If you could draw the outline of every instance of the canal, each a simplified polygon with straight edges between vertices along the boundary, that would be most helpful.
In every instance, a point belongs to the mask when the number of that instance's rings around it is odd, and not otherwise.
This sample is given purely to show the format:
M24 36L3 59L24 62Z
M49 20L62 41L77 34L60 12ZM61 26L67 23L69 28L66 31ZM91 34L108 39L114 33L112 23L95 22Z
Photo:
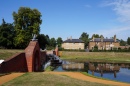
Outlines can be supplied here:
M87 72L87 73L92 75L95 76L102 78L113 80L117 81L130 83L130 63L111 63L95 62L88 62L82 63L72 62L64 61L63 60L62 65L55 67L57 68L53 70L56 71L74 71Z

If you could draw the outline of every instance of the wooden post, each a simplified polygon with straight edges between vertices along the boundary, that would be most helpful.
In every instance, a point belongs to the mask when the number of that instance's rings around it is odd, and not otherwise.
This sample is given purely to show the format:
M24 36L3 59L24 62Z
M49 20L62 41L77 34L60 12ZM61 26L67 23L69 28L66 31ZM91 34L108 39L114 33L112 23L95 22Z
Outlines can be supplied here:
M116 79L116 71L114 71L114 76Z
M94 76L94 71L92 71L92 75Z
M103 75L103 70L101 70L101 78Z

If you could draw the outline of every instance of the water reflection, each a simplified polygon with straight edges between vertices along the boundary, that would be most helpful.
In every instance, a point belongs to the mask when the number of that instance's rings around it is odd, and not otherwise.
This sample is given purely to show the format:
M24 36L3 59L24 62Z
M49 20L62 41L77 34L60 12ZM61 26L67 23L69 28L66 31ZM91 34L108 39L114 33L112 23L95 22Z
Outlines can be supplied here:
M130 76L130 63L111 63L95 62L91 62L79 63L73 62L63 61L62 66L60 66L56 69L53 71L83 71L88 72L88 73L93 75L96 76L106 78L113 80L121 81L130 83L130 78L129 80Z

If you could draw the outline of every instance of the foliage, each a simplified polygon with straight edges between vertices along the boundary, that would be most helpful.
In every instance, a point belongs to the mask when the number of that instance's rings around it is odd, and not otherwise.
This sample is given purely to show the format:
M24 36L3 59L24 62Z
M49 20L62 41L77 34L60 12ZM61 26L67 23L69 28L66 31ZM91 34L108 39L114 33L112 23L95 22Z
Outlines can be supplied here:
M63 41L61 37L58 37L57 39L57 43L58 47L61 47L61 45Z
M47 47L45 46L49 44L49 43L46 36L43 34L39 34L37 37L39 45L41 49L45 49Z
M85 49L88 45L89 41L89 34L88 34L84 32L83 32L80 37L79 39L83 40L85 44Z
M100 38L99 34L93 34L92 37L93 39L93 37L98 38Z
M54 47L55 49L56 45L56 41L55 38L51 38L50 41L50 46Z
M94 51L98 51L98 46L96 44L94 47Z
M128 45L130 45L130 37L128 37L127 42Z
M14 48L13 44L14 46L13 42L13 39L15 35L14 27L13 24L9 23L6 23L3 18L3 21L1 25L0 26L0 47L9 48Z
M27 7L20 7L18 11L19 12L13 12L14 26L15 26L16 36L14 40L15 42L15 46L18 48L25 48L28 44L30 40L31 38L32 40L32 34L36 34L38 35L40 31L40 25L42 22L41 17L41 13L36 9L31 9Z
M120 42L120 46L125 46L127 43L123 40L121 38Z

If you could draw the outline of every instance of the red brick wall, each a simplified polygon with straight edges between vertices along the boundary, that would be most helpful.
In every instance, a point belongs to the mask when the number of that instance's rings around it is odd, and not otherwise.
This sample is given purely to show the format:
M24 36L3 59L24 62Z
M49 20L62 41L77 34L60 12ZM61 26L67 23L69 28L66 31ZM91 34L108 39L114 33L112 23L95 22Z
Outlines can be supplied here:
M8 59L3 62L0 66L0 72L4 73L9 72L31 72L40 71L41 69L41 65L45 63L47 59L46 56L46 52L41 52L40 49L39 45L37 41L32 41L28 44L30 45L25 49L25 53L20 53L16 55L15 55Z
M0 71L1 73L12 72L27 72L27 65L25 55L25 53L20 53L18 54L13 56L6 60L1 64Z
M41 61L40 56L41 58L39 43L38 45L38 41L30 41L29 45L28 46L25 50L26 61L27 61L28 72L39 71L40 71L41 65L41 64L40 61L41 63L40 59Z

